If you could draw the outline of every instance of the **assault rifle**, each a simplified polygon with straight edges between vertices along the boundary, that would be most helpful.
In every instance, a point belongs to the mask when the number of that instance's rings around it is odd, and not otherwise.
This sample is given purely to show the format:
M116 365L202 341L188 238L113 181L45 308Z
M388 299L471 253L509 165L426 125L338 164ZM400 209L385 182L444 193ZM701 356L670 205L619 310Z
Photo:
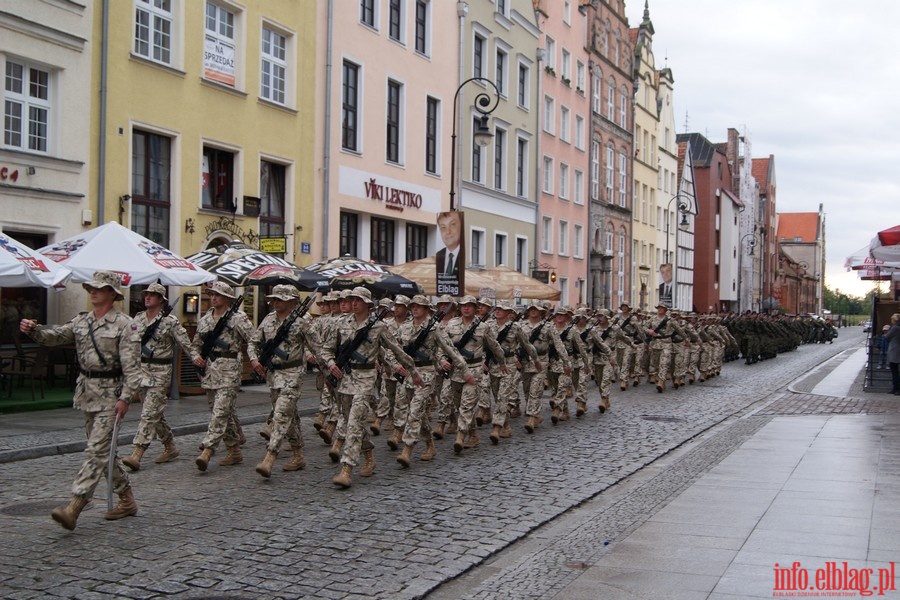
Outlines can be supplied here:
M476 330L479 325L493 314L495 308L491 308L486 314L475 318L472 323L466 331L454 345L466 359L474 358L474 354L470 351L464 350L465 347L474 336ZM447 370L442 370L441 374L445 379L449 377L452 371Z
M553 315L549 315L532 330L529 336L529 343L534 344L540 336L543 327L553 319ZM527 358L527 352L522 348L520 348L517 353L517 357L521 363L524 363Z
M503 343L507 338L514 324L521 319L525 312L517 312L515 317L499 331L496 340L501 347ZM485 362L489 367L495 359L492 353L488 353L485 358Z
M147 344L154 336L160 325L162 320L166 318L171 312L180 297L171 303L167 303L153 322L149 324L141 338L141 352L142 356L153 358L154 351L149 348Z
M283 359L287 358L286 353L278 348L288 336L292 327L296 321L304 316L308 311L318 291L317 287L303 302L298 304L279 327L274 336L265 342L262 348L258 360L266 370L272 369L272 361L275 356ZM255 382L262 382L265 380L259 374L253 371L252 376Z
M428 336L437 323L439 323L446 315L449 310L449 307L443 311L435 312L429 320L425 327L417 336L417 337L404 346L403 350L407 354L415 361L420 349L424 344ZM394 377L399 383L403 383L406 378L398 373L394 373Z
M216 345L223 345L219 339L227 326L230 319L237 311L243 302L245 296L241 295L233 301L229 308L218 321L213 329L202 337L203 342L200 352L200 357L206 362L211 356ZM201 377L205 375L205 368L197 368Z
M564 342L568 339L568 336L571 330L575 326L573 321L560 335L560 339ZM558 354L554 345L552 343L548 349L550 359L553 360L558 358ZM577 352L577 347L573 344L575 352Z
M384 318L388 311L386 307L369 317L365 326L358 330L353 338L344 342L338 347L335 359L335 364L344 374L348 374L352 371L353 361L358 359L357 349L368 339L368 334L374 325ZM332 389L337 386L340 381L333 374L329 373L326 376L326 381Z

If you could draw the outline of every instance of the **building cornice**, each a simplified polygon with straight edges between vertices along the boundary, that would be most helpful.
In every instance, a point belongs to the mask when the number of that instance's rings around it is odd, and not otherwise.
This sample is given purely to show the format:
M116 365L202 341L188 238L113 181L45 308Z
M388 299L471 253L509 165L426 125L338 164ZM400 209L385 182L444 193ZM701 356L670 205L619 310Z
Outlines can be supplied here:
M22 33L43 41L51 43L80 52L84 50L87 39L21 17L6 11L0 11L0 26L15 32Z

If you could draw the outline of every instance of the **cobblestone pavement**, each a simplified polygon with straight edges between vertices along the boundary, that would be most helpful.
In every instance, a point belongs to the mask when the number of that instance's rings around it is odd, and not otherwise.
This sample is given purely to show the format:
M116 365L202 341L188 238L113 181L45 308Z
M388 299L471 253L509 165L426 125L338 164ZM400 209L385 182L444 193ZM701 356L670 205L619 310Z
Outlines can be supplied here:
M264 480L252 469L264 454L263 440L249 427L243 465L198 472L192 463L201 434L179 436L180 458L171 464L156 465L150 460L132 478L140 514L114 523L103 521L105 487L101 483L95 501L84 512L75 531L68 534L48 518L49 509L64 501L81 460L80 454L49 456L0 464L0 525L5 533L0 555L0 595L4 598L316 598L421 598L486 560L532 532L726 420L753 412L768 404L791 381L838 352L862 344L862 335L845 335L834 345L812 345L752 366L730 362L714 380L659 395L648 385L613 394L613 410L602 416L596 410L598 394L592 390L589 414L554 427L548 418L533 436L524 433L522 418L514 422L514 436L493 448L482 431L482 445L455 457L449 440L438 442L438 459L402 470L385 444L385 436L375 438L378 465L374 478L355 478L350 490L336 490L329 480L337 471L306 418L303 424L309 466L301 472L283 473L277 464L271 480ZM663 471L665 476L599 520L594 529L613 539L662 502L765 423L766 414L735 422L719 440L719 450ZM534 574L529 567L469 590L470 597L508 597L510 581L522 581L514 597L550 597L573 568L559 569L560 563L591 560L592 533L586 529L551 553L534 559Z

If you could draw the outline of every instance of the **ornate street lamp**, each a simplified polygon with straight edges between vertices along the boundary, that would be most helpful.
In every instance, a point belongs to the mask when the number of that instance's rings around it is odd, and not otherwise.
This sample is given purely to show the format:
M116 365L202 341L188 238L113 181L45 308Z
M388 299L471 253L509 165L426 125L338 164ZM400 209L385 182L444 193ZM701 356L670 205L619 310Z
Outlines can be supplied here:
M474 107L480 115L477 127L473 135L474 142L481 147L486 147L492 140L493 134L490 129L488 116L499 106L500 95L499 90L493 82L486 78L480 77L472 77L462 82L457 89L454 96L453 111L453 129L451 137L452 142L451 155L450 207L451 211L456 210L455 203L455 193L457 176L456 165L458 118L458 100L461 90L469 83L475 81L484 84L488 84L494 91L493 97L489 94L489 90L480 92L475 96Z
M694 215L695 217L699 215L699 205L695 198L680 192L669 200L667 205L665 231L666 240L665 261L672 264L672 280L671 284L672 294L672 306L675 307L677 295L677 286L678 282L677 273L677 243L676 246L676 252L674 261L670 257L669 245L670 237L670 222L671 220L669 216L673 202L677 201L676 207L681 216L678 228L684 231L688 230L690 225L687 218L688 214Z

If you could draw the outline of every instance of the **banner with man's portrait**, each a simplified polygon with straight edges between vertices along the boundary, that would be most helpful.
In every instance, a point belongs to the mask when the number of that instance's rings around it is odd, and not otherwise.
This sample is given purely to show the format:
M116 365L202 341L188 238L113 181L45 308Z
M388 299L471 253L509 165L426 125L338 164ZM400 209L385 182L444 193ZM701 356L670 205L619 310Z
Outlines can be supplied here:
M436 295L448 294L452 296L461 296L465 287L465 257L464 214L461 210L438 213L437 224L442 244L437 251L435 256L436 276Z
M659 268L659 303L669 308L673 307L673 289L674 285L673 278L673 265L670 263L662 263Z

